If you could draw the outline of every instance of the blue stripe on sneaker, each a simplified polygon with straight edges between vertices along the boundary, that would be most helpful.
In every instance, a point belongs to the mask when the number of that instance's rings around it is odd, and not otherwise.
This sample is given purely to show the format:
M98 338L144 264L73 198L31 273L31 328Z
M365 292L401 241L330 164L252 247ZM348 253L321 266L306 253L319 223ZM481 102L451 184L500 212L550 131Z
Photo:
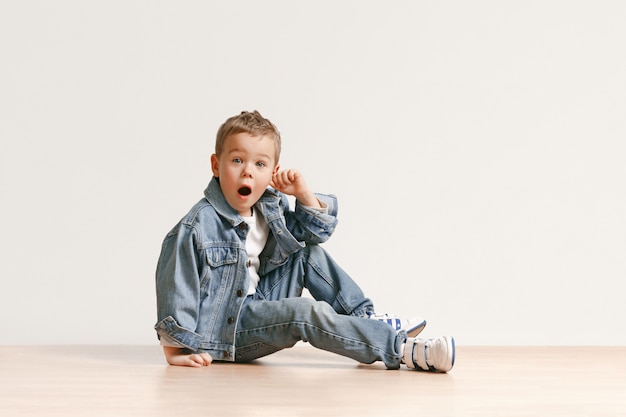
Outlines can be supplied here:
M454 366L455 360L455 350L456 352L455 345L455 341L454 337L451 337L452 347L452 359L451 366Z

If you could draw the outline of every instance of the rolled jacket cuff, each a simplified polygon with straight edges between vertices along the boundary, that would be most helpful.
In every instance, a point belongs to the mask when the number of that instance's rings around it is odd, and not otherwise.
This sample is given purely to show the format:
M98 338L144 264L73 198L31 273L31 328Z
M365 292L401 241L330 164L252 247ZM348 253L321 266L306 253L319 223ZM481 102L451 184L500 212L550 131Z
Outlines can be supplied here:
M173 346L187 348L194 351L198 350L202 338L200 335L190 330L184 328L179 325L172 316L168 316L155 325L155 329L163 346Z

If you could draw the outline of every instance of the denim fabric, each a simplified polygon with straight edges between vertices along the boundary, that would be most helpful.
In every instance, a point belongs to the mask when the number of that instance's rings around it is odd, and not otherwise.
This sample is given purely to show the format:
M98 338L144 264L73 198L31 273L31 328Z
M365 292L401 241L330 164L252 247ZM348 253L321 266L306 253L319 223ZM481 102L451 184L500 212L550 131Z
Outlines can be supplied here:
M246 297L249 280L246 264L245 240L249 228L241 216L226 202L217 180L213 178L205 191L205 195L167 235L164 239L156 270L157 322L155 329L159 337L169 344L195 351L207 352L216 360L247 361L292 345L299 340L308 340L312 345L351 357L366 364L381 359L390 368L399 367L399 347L406 335L397 335L391 327L375 320L359 318L373 309L371 301L364 296L360 288L318 245L329 238L337 223L337 201L333 195L315 194L328 208L326 213L303 206L296 202L295 210L290 210L287 196L269 188L255 205L267 222L270 232L266 245L260 256L260 283L253 300ZM300 296L305 287L318 302Z
M363 363L383 361L388 368L397 369L400 365L400 345L406 338L406 332L397 332L386 323L362 317L374 307L354 282L332 259L323 249L316 245L310 245L294 254L286 264L272 273L270 279L263 279L254 297L248 297L243 307L237 328L235 362L246 362L292 346L299 341L306 341L318 348L349 357ZM299 297L304 287L314 296L315 300Z

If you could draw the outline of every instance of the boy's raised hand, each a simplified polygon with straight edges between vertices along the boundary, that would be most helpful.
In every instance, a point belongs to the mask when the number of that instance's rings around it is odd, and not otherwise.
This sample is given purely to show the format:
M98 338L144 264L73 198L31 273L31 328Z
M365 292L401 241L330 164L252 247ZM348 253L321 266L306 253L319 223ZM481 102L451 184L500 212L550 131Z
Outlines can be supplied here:
M300 171L293 169L289 169L287 170L279 171L274 174L270 183L273 188L286 194L295 196L296 198L301 204L312 207L320 207L319 201L317 199L306 183L303 176Z
M270 185L274 188L286 194L297 196L297 194L302 192L302 189L309 189L305 182L302 174L298 170L292 169L279 171L273 175Z

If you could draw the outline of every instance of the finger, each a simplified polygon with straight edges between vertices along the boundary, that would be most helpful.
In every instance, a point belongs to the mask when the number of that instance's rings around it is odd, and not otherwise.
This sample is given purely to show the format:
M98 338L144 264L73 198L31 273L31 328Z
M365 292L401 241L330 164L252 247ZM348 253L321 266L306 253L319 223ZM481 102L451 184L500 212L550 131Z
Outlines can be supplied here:
M207 353L203 353L199 354L195 354L190 357L197 365L198 366L207 366L211 364L212 360L211 356Z
M294 181L296 172L293 170L289 170L284 173L284 175L283 180L286 185L291 185L293 182Z
M286 186L288 183L288 178L286 178L286 173L284 172L280 172L276 174L274 180L273 178L274 183L279 187L277 188L282 188Z
M203 353L200 355L203 360L203 365L206 366L210 365L212 362L212 357L207 353Z
M193 354L193 355L188 356L185 364L188 366L193 367L201 367L203 366L202 362L199 362L198 359L199 359L197 354Z

